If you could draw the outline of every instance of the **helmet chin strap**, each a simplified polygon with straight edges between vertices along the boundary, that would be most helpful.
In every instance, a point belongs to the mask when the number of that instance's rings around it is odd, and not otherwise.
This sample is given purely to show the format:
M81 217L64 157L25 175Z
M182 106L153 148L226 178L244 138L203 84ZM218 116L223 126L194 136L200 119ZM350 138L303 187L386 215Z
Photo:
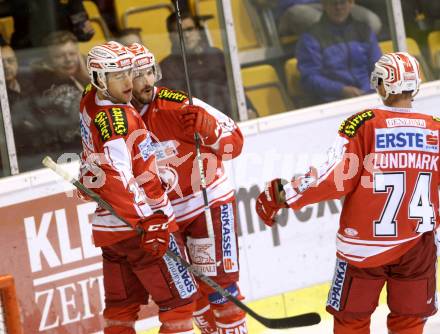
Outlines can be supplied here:
M107 85L105 81L106 80L105 78L103 79L98 76L98 80L99 80L95 85L92 81L92 83L104 97L110 100L113 98L111 94L109 93ZM98 83L102 84L103 87L99 87L98 84Z

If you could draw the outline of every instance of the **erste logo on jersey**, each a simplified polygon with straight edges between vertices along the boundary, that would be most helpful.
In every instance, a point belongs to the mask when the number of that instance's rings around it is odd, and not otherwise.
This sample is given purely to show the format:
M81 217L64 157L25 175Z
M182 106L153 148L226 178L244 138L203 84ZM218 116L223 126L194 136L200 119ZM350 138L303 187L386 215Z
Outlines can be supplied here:
M160 92L159 91L158 98L163 99L170 101L177 102L183 102L186 98L187 100L187 95L183 93L178 91L174 91L166 89L162 89Z
M144 161L148 160L149 157L155 153L155 148L151 138L151 134L147 134L147 138L145 139L140 143L139 143L138 147L141 153L142 157Z
M166 160L174 157L177 156L178 152L176 142L173 140L167 140L169 141L157 142L153 142L152 144L156 154L156 157L157 161Z
M94 123L96 127L103 142L104 142L110 139L112 135L110 121L105 111L101 111L96 114L96 115L94 119Z
M375 129L375 148L376 152L391 151L417 151L435 153L439 151L438 131L433 131L429 129L410 127L397 127L395 128L383 128Z
M112 120L113 129L116 134L123 136L127 134L128 132L128 125L127 118L125 112L125 111L120 108L116 107L112 107L110 111L110 115Z
M354 137L357 131L363 123L364 123L368 120L372 119L376 115L374 115L373 111L369 110L357 114L343 121L339 128L339 132L349 137Z

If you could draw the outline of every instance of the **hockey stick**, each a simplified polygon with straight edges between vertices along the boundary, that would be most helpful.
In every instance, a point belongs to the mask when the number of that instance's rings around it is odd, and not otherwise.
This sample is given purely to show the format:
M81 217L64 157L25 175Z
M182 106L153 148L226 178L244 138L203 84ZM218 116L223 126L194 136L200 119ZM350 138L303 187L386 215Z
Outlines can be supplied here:
M203 166L203 161L201 156L200 145L200 138L199 134L195 131L194 136L196 148L196 158L197 160L201 184L202 193L204 204L204 211L206 222L208 236L211 241L214 248L214 255L215 253L215 246L214 231L211 213L209 206L209 204L206 187L206 180L204 171ZM185 44L182 27L182 23L180 11L179 4L178 0L173 0L175 7L175 12L179 37L180 44L182 55L184 68L185 78L187 88L189 104L193 106L193 99L190 86Z
M196 276L219 293L266 327L274 329L281 329L297 327L311 326L320 322L320 316L316 313L307 313L290 317L273 319L260 316L247 306L224 289L210 278L201 273L185 260L168 249L165 254L179 263ZM73 185L82 192L87 194L91 198L102 208L108 211L117 218L129 227L134 228L127 221L116 213L110 204L108 203L97 194L85 186L80 182L74 178L60 166L47 156L42 161L43 165L51 169L65 180Z

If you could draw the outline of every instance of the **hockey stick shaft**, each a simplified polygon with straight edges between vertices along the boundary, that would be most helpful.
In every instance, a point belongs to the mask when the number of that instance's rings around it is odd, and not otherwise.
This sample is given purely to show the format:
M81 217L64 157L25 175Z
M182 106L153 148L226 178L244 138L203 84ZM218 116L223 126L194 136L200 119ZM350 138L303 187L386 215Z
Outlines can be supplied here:
M211 213L209 206L209 204L206 187L206 179L203 166L203 161L201 156L200 145L200 138L199 134L195 131L194 136L196 147L196 156L199 173L200 177L202 194L204 203L204 211L206 222L208 237L212 240L214 240L214 231ZM183 34L181 14L178 0L173 0L175 7L175 12L178 32L183 61L185 78L188 95L189 104L193 106L193 98L191 90L186 52L186 48Z
M210 278L200 272L185 260L168 249L165 254L179 263L196 276L212 288L262 324L269 328L277 329L297 327L314 325L320 322L320 316L316 313L308 313L286 318L273 319L260 316L246 305L236 298ZM74 178L60 166L47 156L42 161L43 165L51 169L65 180L73 185L79 190L86 194L96 202L102 208L108 211L117 218L129 227L134 228L126 220L115 212L111 205L94 192L85 186L80 182Z

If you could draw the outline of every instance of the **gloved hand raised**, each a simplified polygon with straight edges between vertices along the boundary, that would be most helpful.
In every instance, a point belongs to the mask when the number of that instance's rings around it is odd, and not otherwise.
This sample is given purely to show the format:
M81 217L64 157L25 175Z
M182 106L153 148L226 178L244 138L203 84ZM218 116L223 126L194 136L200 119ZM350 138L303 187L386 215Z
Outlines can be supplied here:
M162 258L168 248L169 241L170 237L169 226L169 218L162 213L154 213L154 214L139 221L136 227L137 231L142 234L141 238L141 242L140 246L146 251L155 257Z
M284 195L285 197L284 191L282 187L282 182L279 178L271 181L267 183L264 190L260 194L257 198L256 205L256 211L258 215L263 221L266 225L271 226L276 222L275 217L278 212L281 208L287 208L288 206L285 202Z
M216 143L221 134L221 129L215 117L210 114L203 108L199 106L193 105L184 105L181 112L180 117L183 124L185 134L193 136L196 131L201 137L202 144L207 146L212 145Z

